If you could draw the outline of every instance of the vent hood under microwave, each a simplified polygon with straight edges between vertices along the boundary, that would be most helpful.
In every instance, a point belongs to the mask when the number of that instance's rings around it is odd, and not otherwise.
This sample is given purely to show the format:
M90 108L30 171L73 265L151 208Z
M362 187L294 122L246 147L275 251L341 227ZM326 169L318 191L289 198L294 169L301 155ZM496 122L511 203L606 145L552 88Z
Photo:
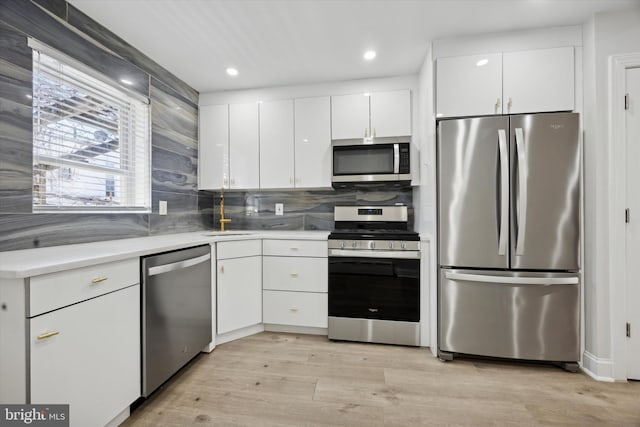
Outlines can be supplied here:
M411 179L411 147L410 137L393 137L389 138L373 138L342 140L332 140L332 187L343 187L359 183L389 182L390 183L410 185Z

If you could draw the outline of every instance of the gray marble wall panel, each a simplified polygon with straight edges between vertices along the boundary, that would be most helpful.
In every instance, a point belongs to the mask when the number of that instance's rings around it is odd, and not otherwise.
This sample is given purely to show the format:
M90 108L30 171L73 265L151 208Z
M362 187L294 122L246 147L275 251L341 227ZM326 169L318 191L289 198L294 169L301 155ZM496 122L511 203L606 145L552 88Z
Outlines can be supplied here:
M198 92L169 72L145 55L109 30L92 19L72 5L68 5L68 22L81 31L111 50L117 53L130 63L136 65L147 73L156 78L167 83L176 96L182 98L185 102L189 102L196 107L198 103Z
M41 247L117 239L121 238L140 237L148 235L148 215L144 214L39 214L35 215L15 214L0 215L0 249L3 251Z
M333 213L334 207L338 205L356 205L360 206L375 205L392 205L398 203L408 206L409 216L409 226L413 229L413 204L412 189L396 188L386 185L382 185L373 190L357 189L341 189L321 191L274 191L252 192L231 191L225 192L225 216L232 218L232 223L228 225L228 229L289 230L330 230L334 229ZM213 192L213 227L218 230L219 224L220 192ZM275 216L275 203L284 203L284 216Z
M32 88L31 78L32 58L31 50L27 45L26 37L14 31L9 27L0 22L0 174L0 213L26 213L31 212L32 195L32 102L31 98Z
M36 4L59 18L63 20L67 20L68 14L68 3L64 0L31 0Z
M197 92L147 58L136 58L140 53L62 0L0 0L0 251L162 234L211 229L213 217L213 194L196 192L197 169ZM32 54L26 43L27 35L31 35L43 42L114 78L119 78L123 70L138 77L142 83L138 89L151 97L152 113L152 214L32 214L32 102L26 95L31 93ZM158 200L167 200L169 209L166 216L158 216ZM64 22L69 14L77 28L86 30L84 35L79 35ZM152 78L140 68L155 67L152 74L164 81ZM149 94L149 80L153 80L153 88Z
M93 43L86 38L82 37L69 27L67 23L52 16L39 6L30 1L22 0L1 0L0 5L0 19L10 26L58 50L83 63L88 64L93 68L116 81L127 77L133 84L127 87L147 96L149 87L148 75L136 66L127 62L123 59L100 47L98 43Z

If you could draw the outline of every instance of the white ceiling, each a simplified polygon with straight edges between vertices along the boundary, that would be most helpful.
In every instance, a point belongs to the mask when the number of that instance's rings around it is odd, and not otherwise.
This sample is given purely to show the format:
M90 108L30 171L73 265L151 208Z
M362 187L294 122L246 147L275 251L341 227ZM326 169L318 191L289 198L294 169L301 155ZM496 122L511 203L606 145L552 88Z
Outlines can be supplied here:
M596 12L640 6L640 0L69 0L69 2L140 50L200 92L266 87L412 74L417 73L422 65L429 41L457 36L555 26L583 24ZM362 60L363 51L371 48L379 53L372 63ZM240 74L235 78L226 75L225 69L230 66L236 67Z

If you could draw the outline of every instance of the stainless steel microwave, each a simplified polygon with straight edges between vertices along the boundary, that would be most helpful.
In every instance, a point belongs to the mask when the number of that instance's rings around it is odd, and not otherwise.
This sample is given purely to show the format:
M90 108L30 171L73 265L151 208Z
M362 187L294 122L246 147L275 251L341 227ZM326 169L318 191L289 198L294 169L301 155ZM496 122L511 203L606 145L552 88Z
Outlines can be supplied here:
M409 184L411 180L410 159L410 140L398 141L392 138L373 140L333 140L332 145L332 185L336 187L345 186L351 183L382 182L404 183Z

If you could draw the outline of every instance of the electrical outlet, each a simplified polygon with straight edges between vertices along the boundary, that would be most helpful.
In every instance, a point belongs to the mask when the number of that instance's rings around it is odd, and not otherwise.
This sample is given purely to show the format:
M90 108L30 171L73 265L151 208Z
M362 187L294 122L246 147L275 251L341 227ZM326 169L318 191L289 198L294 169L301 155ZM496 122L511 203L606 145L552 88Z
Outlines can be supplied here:
M167 215L167 201L159 201L159 215Z
M284 213L284 207L283 203L276 203L275 206L275 215L280 215L281 217Z

